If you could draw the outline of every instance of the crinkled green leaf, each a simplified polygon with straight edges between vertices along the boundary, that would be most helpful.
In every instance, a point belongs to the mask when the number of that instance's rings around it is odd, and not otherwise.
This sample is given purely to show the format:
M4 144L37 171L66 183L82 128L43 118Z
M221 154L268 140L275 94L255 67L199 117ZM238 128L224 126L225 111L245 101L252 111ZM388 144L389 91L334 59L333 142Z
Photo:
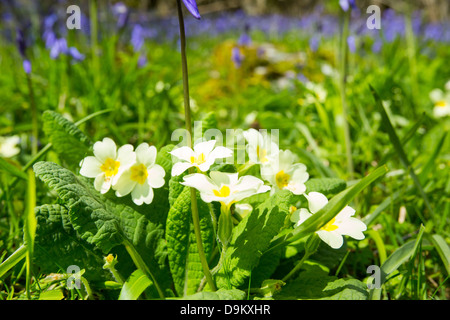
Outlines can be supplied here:
M110 194L102 195L94 189L92 181L74 174L68 170L49 162L39 162L34 165L35 174L52 189L56 191L64 204L69 210L70 220L75 230L83 240L100 248L104 254L108 254L114 248L123 244L125 239L131 243L158 280L160 287L167 289L170 285L170 277L166 262L167 252L164 237L165 224L168 208L168 190L162 188L154 190L154 198L151 205L141 206L136 206L129 197L118 198ZM127 257L119 257L119 261L127 260Z
M261 255L268 247L272 239L277 235L284 223L286 217L289 213L290 202L292 193L288 191L284 190L274 194L263 203L257 207L234 228L229 246L225 254L225 259L223 265L218 272L216 276L217 287L221 288L238 287L242 285L253 269L258 265Z
M58 272L60 270L65 272L69 266L74 265L86 270L84 276L89 280L99 281L109 279L109 274L101 268L103 264L102 252L93 245L86 242L76 233L70 221L68 210L64 206L57 204L49 204L40 206L35 209L37 224L35 242L34 263L39 267L41 272L45 274Z
M243 291L236 289L227 290L223 289L220 289L215 292L211 292L205 291L184 297L182 300L244 300L246 297L246 293Z
M280 292L274 295L275 300L319 299L330 300L367 300L368 296L367 285L356 279L338 279L334 276L331 276L320 267L316 265L305 265L297 278L291 281L283 287Z
M168 216L166 227L166 238L169 255L168 256L170 268L177 293L181 296L192 294L196 291L204 275L198 252L192 219L191 206L191 192L189 187L184 187L182 191L178 196L171 207ZM202 239L205 254L208 260L213 249L214 236L214 230L212 224L209 205L201 201L200 197L197 197L197 201ZM171 184L177 191L171 189L170 194L174 197L178 190L178 186L175 184Z
M53 150L63 159L67 162L68 165L77 165L84 157L90 149L91 145L91 141L75 124L68 120L58 113L47 109L42 115L43 129L50 142L53 146Z

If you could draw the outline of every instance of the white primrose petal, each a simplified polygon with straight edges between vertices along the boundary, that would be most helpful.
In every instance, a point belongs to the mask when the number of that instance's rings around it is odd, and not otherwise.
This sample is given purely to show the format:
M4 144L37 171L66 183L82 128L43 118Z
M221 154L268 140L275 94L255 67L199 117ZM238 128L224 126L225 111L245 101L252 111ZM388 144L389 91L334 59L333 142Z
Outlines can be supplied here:
M106 177L104 173L102 173L97 176L94 181L94 185L95 189L103 194L107 193L110 190L111 186L111 179Z
M163 168L159 165L155 164L148 169L148 174L147 181L149 185L153 188L161 188L165 183L165 172Z
M306 209L304 208L300 208L302 209L295 211L299 213L295 213L297 214L291 219L297 219L297 215L298 215L298 219L296 223L296 226L298 226L302 224L305 221L313 215Z
M299 183L291 182L283 189L286 189L292 192L293 194L298 195L304 194L306 191L306 187L304 183Z
M213 150L216 143L216 140L208 140L210 141L201 142L196 144L193 149L194 149L195 154L198 156L203 153L206 158L211 152Z
M263 137L261 133L255 129L251 128L243 132L244 137L247 141L249 145L254 146L256 149L256 146L262 144L263 142Z
M217 188L218 188L213 182L211 179L204 175L199 173L195 173L195 174L186 175L183 179L185 180L184 181L180 183L187 186L193 187L200 191L200 193L213 194L213 190Z
M128 170L126 170L119 176L117 180L114 180L113 188L116 192L116 196L121 197L128 195L133 190L137 183L137 182L132 180L131 177L131 172L128 168Z
M148 167L154 164L156 159L157 151L155 146L150 146L146 143L141 143L136 149L136 161L142 164L146 167Z
M325 195L322 194L317 192L311 192L305 197L307 197L309 205L309 209L312 213L316 213L317 212L325 206L328 202L328 200Z
M342 221L344 222L346 221L355 214L356 210L349 206L347 206L343 208L336 217L336 220L338 223Z
M228 173L217 171L214 171L210 172L210 177L214 183L218 186L225 185L233 185L237 183L238 181L238 173Z
M200 171L205 172L209 170L211 166L214 162L214 159L210 159L212 158L209 159L203 163L199 165L195 165Z
M335 249L339 249L343 244L343 236L338 233L334 231L329 232L324 230L320 230L316 232L319 236L321 240L328 244L331 248Z
M351 217L344 223L338 225L339 227L338 229L341 234L349 236L357 240L361 240L365 238L365 236L362 232L367 230L367 226L361 221L355 218Z
M118 154L117 159L120 163L120 168L124 168L133 164L136 160L136 154L133 150L134 148L131 144L127 144L122 146L118 149Z
M177 176L181 174L191 167L195 166L194 165L190 163L186 162L178 162L173 165L171 173L172 176Z
M191 157L195 157L195 155L194 151L190 148L186 146L172 150L171 152L168 152L173 156L181 160L182 160L186 161L190 163L191 161Z
M131 196L133 201L136 205L149 204L152 202L153 198L154 195L153 190L149 184L147 183L142 184L142 185L138 183L133 190L132 189Z
M215 159L227 158L232 156L233 155L233 151L230 149L225 147L219 146L212 151L211 152L209 155L210 158L214 159L213 161L217 160Z
M90 178L94 178L101 174L102 172L101 168L102 164L97 158L92 156L88 156L81 161L80 166L81 164L80 175Z
M98 141L94 144L93 148L93 152L96 158L102 163L103 163L108 159L113 159L115 160L117 156L117 148L115 143L112 139L108 138L104 138L102 141Z

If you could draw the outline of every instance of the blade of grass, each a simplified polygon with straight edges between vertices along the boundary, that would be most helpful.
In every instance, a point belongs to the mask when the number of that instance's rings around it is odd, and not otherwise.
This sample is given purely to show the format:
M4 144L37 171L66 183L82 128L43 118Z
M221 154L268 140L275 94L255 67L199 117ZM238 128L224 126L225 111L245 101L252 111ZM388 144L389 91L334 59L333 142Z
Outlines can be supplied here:
M427 177L431 170L435 169L435 161L441 150L444 144L445 140L447 136L447 132L443 132L442 136L431 154L426 163L423 167L422 170L418 176L419 180L422 184L425 184L427 180Z
M27 180L28 178L27 174L12 164L7 161L3 158L0 157L0 171L3 171L17 178L24 179L22 180Z
M27 251L26 260L27 264L26 281L26 288L27 298L31 300L30 286L31 282L32 266L32 260L34 248L34 242L36 230L37 223L35 215L36 199L36 185L35 176L33 170L29 168L28 173L27 203L27 205L24 226L24 239L27 244Z
M426 206L431 215L433 215L433 210L430 204L427 196L417 176L413 170L408 159L396 132L391 123L382 102L380 97L373 87L369 85L371 91L374 98L379 111L382 117L382 122L389 136L391 142L393 146L399 157L400 161L405 168L411 177L415 185L423 199ZM425 223L425 217L420 214L419 213L419 217L424 225Z
M444 265L447 276L449 276L450 274L450 248L448 244L446 242L443 237L438 234L437 234L432 235L427 237L436 249Z
M127 280L124 284L120 292L118 300L137 300L140 296L153 282L146 276L142 270L138 269L138 270L134 271Z
M0 264L0 278L1 278L11 269L16 265L23 259L26 257L27 253L28 250L26 245L24 244L23 244L16 250L4 261Z

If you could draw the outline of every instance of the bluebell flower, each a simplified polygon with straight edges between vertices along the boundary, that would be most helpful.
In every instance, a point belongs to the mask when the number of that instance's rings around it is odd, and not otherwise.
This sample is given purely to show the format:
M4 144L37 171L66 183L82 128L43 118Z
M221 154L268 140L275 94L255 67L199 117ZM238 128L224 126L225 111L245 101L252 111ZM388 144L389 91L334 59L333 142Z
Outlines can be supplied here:
M127 6L122 2L118 2L112 6L112 10L113 14L117 19L117 25L118 29L122 29L126 24L128 20L129 14L129 12Z
M31 62L27 59L24 59L23 64L23 68L25 72L25 73L30 74L32 70Z
M195 0L183 0L183 2L186 7L191 14L197 19L201 19L200 13L199 13L197 5Z
M347 12L350 8L351 7L352 9L356 9L356 4L355 0L339 0L339 4L344 11Z
M239 47L235 46L232 50L232 61L233 61L236 68L240 68L244 59L244 57Z
M350 52L354 53L355 51L356 53L356 40L355 36L352 35L347 37L347 42Z
M17 30L16 35L16 39L17 45L19 52L23 59L23 68L25 72L25 73L30 74L31 72L31 63L28 59L26 54L26 50L27 46L23 31L21 30Z

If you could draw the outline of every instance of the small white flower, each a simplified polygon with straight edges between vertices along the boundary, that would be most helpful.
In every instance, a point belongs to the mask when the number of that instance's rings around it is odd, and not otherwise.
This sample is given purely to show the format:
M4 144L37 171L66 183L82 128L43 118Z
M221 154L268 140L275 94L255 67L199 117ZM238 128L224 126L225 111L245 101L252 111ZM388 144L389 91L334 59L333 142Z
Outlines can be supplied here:
M247 152L249 156L250 161L257 164L264 164L275 159L278 154L279 150L278 144L274 142L271 135L264 135L260 132L252 128L244 132L243 134L248 143L247 148Z
M434 103L433 114L434 117L437 118L445 117L450 115L450 92L446 92L446 93L440 89L435 89L430 92L430 98L433 103Z
M0 156L6 158L10 158L20 153L20 149L18 146L19 142L20 144L20 140L19 136L13 136L9 137L0 137Z
M134 162L136 157L133 151L133 145L124 145L117 150L115 142L109 138L104 138L103 141L96 142L93 147L94 156L89 156L83 159L80 164L81 167L80 174L89 178L95 178L94 185L95 189L103 194L109 191L111 187L113 178L122 170Z
M209 170L212 164L218 159L229 157L233 155L233 151L225 147L219 146L215 147L216 141L211 139L210 141L200 142L194 145L193 149L186 147L180 147L170 152L170 154L181 160L181 161L174 164L172 168L172 176L177 176L192 167L197 167L200 171L205 172Z
M133 202L138 205L142 205L143 203L150 204L154 198L153 188L159 188L163 186L165 182L165 171L161 166L155 163L157 154L157 150L154 146L150 146L146 143L142 143L135 149L136 160L132 165L127 167L123 172L114 178L113 184L113 188L116 192L116 196L121 197L131 194Z
M238 178L238 173L225 173L217 171L212 171L209 177L205 175L197 173L185 176L184 180L181 184L195 188L198 190L203 201L209 203L216 200L229 208L234 203L244 199L252 195L269 191L271 187L264 185L263 181L253 176L248 175Z
M295 163L295 156L290 150L280 150L276 159L262 166L261 167L261 174L262 178L270 183L274 187L273 191L286 189L297 195L303 194L306 190L305 182L307 181L309 177L306 166L301 163Z
M353 217L355 210L347 205L332 219L324 226L316 232L320 238L332 248L337 249L341 247L343 243L343 236L346 235L351 237L357 240L361 240L365 238L363 231L367 230L367 226L363 222L358 219ZM304 196L308 199L309 209L302 208L293 213L291 217L291 221L296 223L296 227L300 225L310 217L324 207L329 202L325 195L317 192L310 192L309 194Z

